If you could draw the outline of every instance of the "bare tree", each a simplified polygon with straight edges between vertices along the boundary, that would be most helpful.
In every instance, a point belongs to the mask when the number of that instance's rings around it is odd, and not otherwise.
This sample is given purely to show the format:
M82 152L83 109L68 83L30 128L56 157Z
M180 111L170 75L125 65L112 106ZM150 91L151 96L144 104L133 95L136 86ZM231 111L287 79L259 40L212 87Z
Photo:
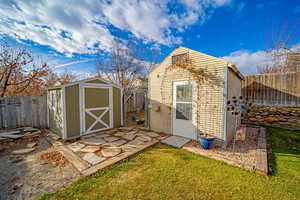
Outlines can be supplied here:
M11 96L19 96L24 94L27 95L31 93L25 90L38 86L43 80L42 78L46 76L48 72L48 68L47 64L42 62L41 60L34 56L31 52L24 48L11 47L7 44L0 44L0 97Z
M57 86L55 85L60 85L69 83L73 81L76 81L77 79L76 75L70 71L66 70L62 73L59 73L51 71L50 70L45 80L47 87L47 88Z
M300 49L293 48L290 44L293 39L299 40L300 38L295 35L298 24L300 21L299 19L298 22L291 27L288 26L288 22L277 28L273 26L272 35L272 47L267 50L268 54L271 55L271 62L269 65L259 66L257 68L258 73L264 74L265 73L279 73L292 72L299 71L300 65Z
M125 44L118 40L114 40L112 44L112 48L109 54L105 56L100 55L99 58L96 69L97 71L97 76L108 80L120 86L123 90L123 94L127 97L129 97L132 90L133 90L138 86L139 82L145 78L150 69L154 66L156 57L153 55L157 55L151 50L146 52L143 48L132 42ZM146 58L149 61L145 61Z

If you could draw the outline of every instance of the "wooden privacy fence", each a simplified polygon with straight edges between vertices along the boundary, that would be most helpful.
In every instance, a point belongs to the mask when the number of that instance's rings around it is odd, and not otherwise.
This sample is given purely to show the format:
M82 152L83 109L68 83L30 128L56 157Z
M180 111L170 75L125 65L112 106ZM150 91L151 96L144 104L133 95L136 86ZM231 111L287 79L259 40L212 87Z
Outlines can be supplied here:
M46 96L40 96L36 97L12 97L0 98L0 128L13 127L24 126L43 127L47 127L47 100Z
M145 94L148 92L145 90L141 89L132 92L131 96L126 98L125 111L128 112L134 112L138 110L139 109L144 109L145 103Z
M295 73L273 74L268 74L254 75L246 76L242 84L242 93L244 97L248 97L249 101L253 103L258 105L275 106L291 106L300 107L300 72L293 72Z

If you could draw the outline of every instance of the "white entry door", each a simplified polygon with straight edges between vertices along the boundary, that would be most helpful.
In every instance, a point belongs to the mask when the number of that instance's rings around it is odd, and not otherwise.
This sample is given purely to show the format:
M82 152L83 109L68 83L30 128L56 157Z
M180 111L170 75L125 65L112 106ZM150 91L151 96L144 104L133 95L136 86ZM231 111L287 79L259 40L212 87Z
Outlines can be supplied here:
M81 85L80 89L81 95L80 93L81 101L80 99L81 105L81 133L82 135L109 129L113 127L113 114L112 109L113 111L112 105L113 107L112 100L112 87L96 86L85 84L85 85Z
M174 82L173 87L173 135L176 135L192 139L197 139L196 134L196 105L195 101L192 100L195 99L197 94L196 95L195 85L194 81L181 81L179 82Z

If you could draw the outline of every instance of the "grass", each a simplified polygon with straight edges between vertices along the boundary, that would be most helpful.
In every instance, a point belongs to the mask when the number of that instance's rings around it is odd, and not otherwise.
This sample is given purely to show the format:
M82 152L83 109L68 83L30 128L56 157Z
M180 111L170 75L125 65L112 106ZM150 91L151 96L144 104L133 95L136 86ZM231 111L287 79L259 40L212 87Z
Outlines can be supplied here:
M67 187L52 194L44 194L37 199L82 199L86 200L95 199L188 199L206 200L213 199L273 199L288 200L300 199L300 132L291 131L275 128L268 128L269 139L272 146L272 152L270 156L271 163L275 169L272 176L264 176L235 167L179 149L172 148L161 144L155 146L123 163L116 165L110 169L89 178L81 178Z

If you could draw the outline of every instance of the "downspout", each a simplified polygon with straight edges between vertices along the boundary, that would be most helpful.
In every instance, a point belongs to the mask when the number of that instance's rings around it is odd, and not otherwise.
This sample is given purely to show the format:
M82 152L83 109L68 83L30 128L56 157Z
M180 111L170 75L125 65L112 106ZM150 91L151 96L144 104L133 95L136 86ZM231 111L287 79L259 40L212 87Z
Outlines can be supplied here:
M228 66L226 66L224 70L224 83L225 81L224 86L224 122L223 129L224 127L223 134L223 142L222 146L225 147L226 143L227 131L227 108L228 92Z

